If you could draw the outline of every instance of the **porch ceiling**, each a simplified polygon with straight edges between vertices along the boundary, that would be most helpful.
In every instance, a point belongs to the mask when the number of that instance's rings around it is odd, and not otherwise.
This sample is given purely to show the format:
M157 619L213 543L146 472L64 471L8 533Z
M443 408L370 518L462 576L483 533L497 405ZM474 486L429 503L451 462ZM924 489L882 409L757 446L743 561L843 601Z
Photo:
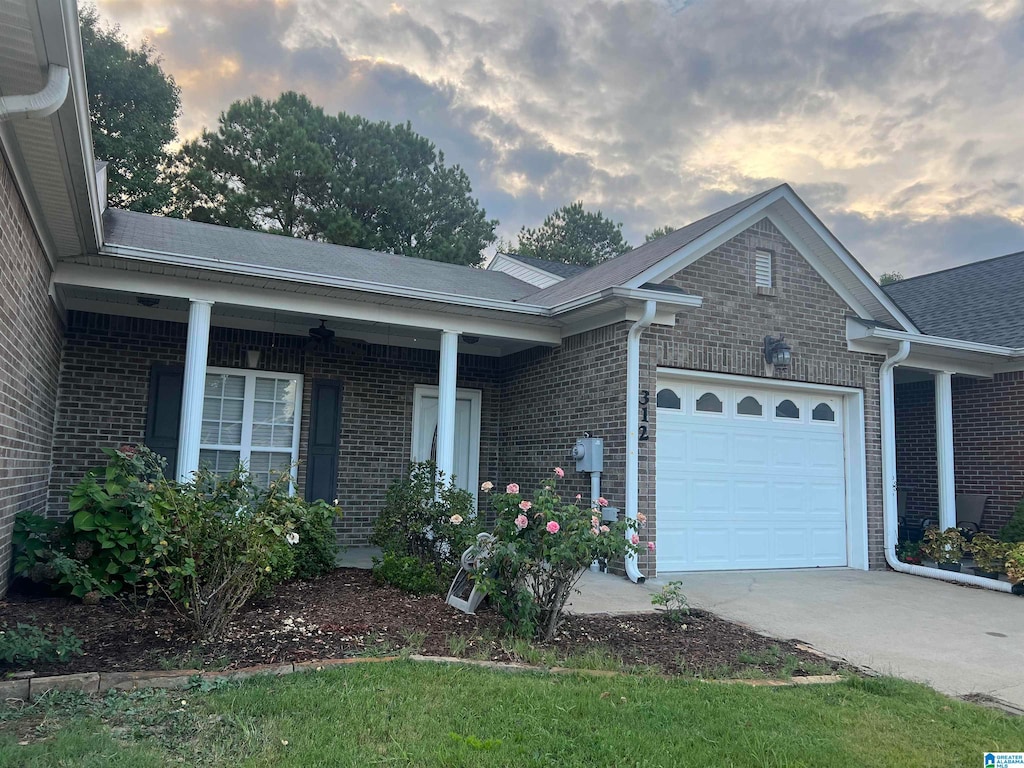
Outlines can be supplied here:
M219 303L213 306L211 322L212 326L269 332L308 338L308 330L326 320L326 326L335 332L337 341L354 340L375 344L423 349L439 349L439 331L426 328L418 329L388 323L329 317L308 313L275 310L266 308ZM172 322L188 323L189 299L79 286L60 286L63 304L67 309ZM459 353L489 356L504 356L535 346L534 342L491 336L466 333L460 340ZM156 305L148 306L140 301L158 301Z

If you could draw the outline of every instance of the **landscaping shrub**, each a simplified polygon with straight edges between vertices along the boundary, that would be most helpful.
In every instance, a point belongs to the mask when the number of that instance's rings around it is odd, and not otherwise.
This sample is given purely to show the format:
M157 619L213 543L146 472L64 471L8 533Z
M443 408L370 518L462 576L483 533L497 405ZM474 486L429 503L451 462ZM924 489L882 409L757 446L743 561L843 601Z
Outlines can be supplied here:
M961 562L967 543L961 532L955 528L950 528L943 531L937 528L930 528L925 531L921 548L922 553L933 560L938 564L952 564Z
M552 479L535 494L532 502L522 498L518 484L509 484L504 492L493 497L493 505L497 515L495 539L481 555L484 561L475 578L516 633L551 640L556 633L565 603L583 572L595 560L615 560L635 551L640 540L637 529L644 521L623 520L609 524L602 523L599 508L580 507L581 496L576 496L576 503L564 503L555 490L556 479ZM561 478L565 473L557 467L554 474ZM486 482L481 490L490 491L491 484ZM597 502L600 507L608 503L602 498Z
M682 581L671 581L663 587L661 591L652 595L651 602L669 623L677 624L683 622L690 613L690 607L687 599L682 590Z
M294 555L296 579L312 579L330 572L335 568L339 549L333 521L341 516L341 509L336 505L332 506L322 501L316 501L303 507L296 516L295 531L299 537L298 541L291 550Z
M977 567L986 572L999 574L1005 572L1005 564L1012 545L995 539L983 533L978 533L971 540L968 546L972 557Z
M461 554L473 544L481 529L470 493L457 487L452 479L448 481L432 462L411 463L407 475L391 484L386 493L385 506L377 520L370 541L381 548L383 553L398 558L415 558L425 570L432 570L440 590L458 571Z
M43 663L66 662L73 656L82 656L82 643L70 628L64 627L59 633L44 630L36 626L22 623L18 623L14 628L4 625L0 626L0 665L15 667L22 667L36 662Z
M402 556L391 553L384 553L381 559L374 558L372 573L373 579L379 583L390 585L409 593L419 595L439 592L445 585L431 566L423 564L418 558L410 556Z
M296 519L304 503L289 494L290 480L286 473L264 490L253 483L242 467L227 476L219 476L204 468L196 472L191 482L179 486L166 497L167 507L158 523L159 536L147 572L150 593L163 595L191 624L199 637L209 639L219 634L256 592L291 578L295 571L295 557L291 548L302 539L295 529Z
M1016 584L1024 582L1024 542L1014 546L1007 554L1005 564L1005 570L1011 583Z
M1001 541L1009 543L1024 542L1024 498L1016 506L1013 514L1007 525L1002 528L999 535Z

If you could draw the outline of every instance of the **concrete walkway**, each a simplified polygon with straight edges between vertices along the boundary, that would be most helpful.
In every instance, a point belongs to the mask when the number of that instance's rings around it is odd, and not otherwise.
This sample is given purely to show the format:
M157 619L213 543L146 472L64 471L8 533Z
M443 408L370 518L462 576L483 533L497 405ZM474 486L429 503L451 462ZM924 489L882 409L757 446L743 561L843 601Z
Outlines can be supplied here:
M664 574L656 581L639 586L618 577L587 573L581 583L582 594L574 597L569 609L578 613L621 613L650 610L650 595L669 580L680 580L690 603L774 637L802 641L831 656L842 658L860 667L929 684L936 689L955 696L983 693L1024 711L1024 599L1012 595L950 585L943 582L886 571L867 572L842 569Z

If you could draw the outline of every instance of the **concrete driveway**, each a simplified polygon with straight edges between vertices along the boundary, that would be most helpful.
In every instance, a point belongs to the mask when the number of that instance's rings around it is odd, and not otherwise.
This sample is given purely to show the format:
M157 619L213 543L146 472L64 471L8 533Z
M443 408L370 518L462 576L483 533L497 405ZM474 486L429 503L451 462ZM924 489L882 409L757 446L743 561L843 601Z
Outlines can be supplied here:
M1024 711L1024 599L1012 595L962 587L929 579L890 572L837 569L666 574L642 586L629 584L624 578L587 573L569 610L582 613L650 611L650 594L672 579L681 581L691 604L776 638L800 640L829 655L875 671L922 682L953 696L983 693Z

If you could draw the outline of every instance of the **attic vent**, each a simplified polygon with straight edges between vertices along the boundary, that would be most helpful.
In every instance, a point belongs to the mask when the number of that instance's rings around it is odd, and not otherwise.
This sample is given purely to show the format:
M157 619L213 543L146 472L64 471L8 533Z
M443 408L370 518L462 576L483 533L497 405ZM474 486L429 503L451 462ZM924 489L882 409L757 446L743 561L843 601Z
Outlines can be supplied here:
M772 254L768 251L757 250L755 253L755 263L754 267L755 285L756 288L772 288Z

